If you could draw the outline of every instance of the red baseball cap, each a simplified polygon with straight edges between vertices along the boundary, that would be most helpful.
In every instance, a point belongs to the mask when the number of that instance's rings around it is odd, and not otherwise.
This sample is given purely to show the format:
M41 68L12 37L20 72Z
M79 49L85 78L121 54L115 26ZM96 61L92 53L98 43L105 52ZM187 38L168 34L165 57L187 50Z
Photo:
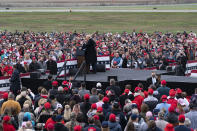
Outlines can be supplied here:
M109 121L114 122L116 121L116 115L112 113L111 113L109 117Z
M45 109L50 109L51 108L51 104L48 102L47 101L44 105Z
M142 90L142 88L138 87L136 87L134 91L137 92L140 90Z
M84 96L84 100L89 100L90 99L90 95L89 94L85 94Z
M169 92L169 96L174 97L176 93L174 89L171 89Z
M166 95L162 95L161 100L162 98L162 102L168 101L167 100L167 96Z
M3 99L8 99L8 93L6 91L3 95Z
M96 131L96 128L92 127L88 128L88 131Z
M161 85L166 85L166 81L164 80L162 80L161 83Z
M178 117L179 122L180 122L184 123L185 119L185 116L183 114L179 115L179 119Z
M97 115L95 115L93 116L95 120L99 120L99 116Z
M76 125L74 128L74 131L82 131L82 127L80 125Z
M168 109L169 112L174 112L175 110L174 106L170 106Z
M104 97L103 100L104 104L105 103L109 102L109 98L108 97Z
M97 112L101 113L102 111L103 113L103 108L102 107L98 107L97 110Z
M179 88L177 88L177 94L181 94L182 92L183 91Z
M151 87L150 89L149 87L148 92L151 96L152 95L154 91Z
M66 91L70 90L66 87L64 87L64 90Z
M57 81L53 81L52 83L52 87L53 86L57 87L58 86L58 82Z
M174 131L174 128L172 124L167 124L165 128L164 127L164 131Z
M4 122L8 122L10 120L10 116L7 115L3 117Z
M36 60L36 57L33 57L32 60Z
M95 103L91 105L91 109L97 109L97 107L96 103Z
M125 89L124 92L124 93L129 94L130 90L129 89Z
M66 85L68 82L67 81L63 81L62 84L62 85Z

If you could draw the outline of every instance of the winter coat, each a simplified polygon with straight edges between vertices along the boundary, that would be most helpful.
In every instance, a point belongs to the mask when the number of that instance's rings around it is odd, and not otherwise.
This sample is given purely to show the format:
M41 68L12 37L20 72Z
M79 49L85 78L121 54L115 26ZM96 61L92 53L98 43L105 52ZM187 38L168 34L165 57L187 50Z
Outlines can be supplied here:
M112 108L110 104L106 103L105 102L102 106L103 110L103 114L104 116L109 112L111 112Z
M36 62L31 62L29 66L29 72L33 72L39 69L40 69L40 65Z
M121 93L121 90L119 86L108 86L105 91L106 92L108 90L113 90L115 94L115 95L119 97Z
M80 109L84 116L85 120L86 123L88 120L87 115L86 115L90 108L91 108L91 104L88 102L84 102L80 103Z
M169 104L171 104L175 109L177 106L177 100L173 98L169 98L167 102Z
M88 44L83 45L83 47L81 48L85 49L85 59L87 64L90 64L98 62L97 61L96 49L95 48L96 44L93 39L89 39L87 43Z
M66 95L62 92L58 92L55 96L57 101L62 105L64 104L62 103L64 103L66 99Z
M21 111L21 107L20 105L17 101L11 100L7 100L9 101L4 102L1 109L1 114L5 114L4 113L6 109L11 110L11 109L15 111L12 112L15 112L17 116L20 112Z
M109 120L108 124L110 131L122 131L120 124L117 122L110 122Z
M156 106L158 103L158 102L157 98L152 96L153 95L149 95L148 97L144 99L144 103L148 105L150 111L154 111L153 110Z
M18 75L20 75L18 70L16 69L15 69L11 77L10 82L11 86L10 84L10 91L14 93L15 97L16 96L21 87L20 86L20 76Z
M69 131L67 127L66 127L61 123L56 123L54 126L54 131Z
M169 94L170 88L169 88L165 86L162 86L158 88L157 91L159 92L160 96L161 98L162 96L163 95L169 96Z
M57 67L57 62L53 60L50 60L46 62L47 66L47 70L51 71L50 72L50 74L55 75L56 75L58 70Z
M126 118L122 111L118 110L112 110L112 111L107 113L105 117L105 121L108 121L109 119L110 114L112 113L116 115L116 122L117 122L121 125L122 131L124 129L127 123Z
M135 101L137 102L138 108L140 111L142 103L144 99L145 98L141 96L140 93L135 93L134 96L135 97L134 100Z
M178 115L177 114L173 112L169 112L166 118L167 122L171 123L171 124L175 125L179 123L178 120Z
M15 129L13 125L12 124L4 123L3 124L3 131L15 131Z

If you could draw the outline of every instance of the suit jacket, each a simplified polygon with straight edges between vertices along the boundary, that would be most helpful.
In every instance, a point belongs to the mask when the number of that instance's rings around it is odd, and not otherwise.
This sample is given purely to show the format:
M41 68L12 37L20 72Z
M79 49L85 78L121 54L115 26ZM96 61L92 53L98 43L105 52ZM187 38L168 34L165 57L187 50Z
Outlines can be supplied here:
M55 75L57 74L57 62L53 60L52 61L50 60L48 61L47 61L46 65L47 63L47 70L51 71L50 72L50 74Z
M96 44L93 39L89 39L87 43L88 44L83 45L83 47L81 48L85 49L85 59L87 64L96 63L97 61L96 49L95 48Z

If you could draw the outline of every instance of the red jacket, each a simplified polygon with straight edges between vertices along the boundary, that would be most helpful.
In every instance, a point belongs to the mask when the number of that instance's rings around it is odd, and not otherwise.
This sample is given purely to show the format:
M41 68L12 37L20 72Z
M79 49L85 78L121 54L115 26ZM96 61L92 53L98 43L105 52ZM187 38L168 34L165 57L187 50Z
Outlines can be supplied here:
M56 122L52 120L54 119L50 118L46 121L45 127L47 130L47 125L50 123L55 124Z
M177 100L176 100L173 98L169 98L167 102L169 104L171 104L175 109L177 106Z
M144 97L142 97L139 93L135 93L134 96L134 98L135 96L134 101L136 101L138 106L139 112L141 110L141 106L144 99Z
M15 129L13 125L7 123L3 123L3 131L15 131Z
M3 70L4 70L5 74L6 72L8 76L11 76L13 72L13 68L10 66L5 66Z

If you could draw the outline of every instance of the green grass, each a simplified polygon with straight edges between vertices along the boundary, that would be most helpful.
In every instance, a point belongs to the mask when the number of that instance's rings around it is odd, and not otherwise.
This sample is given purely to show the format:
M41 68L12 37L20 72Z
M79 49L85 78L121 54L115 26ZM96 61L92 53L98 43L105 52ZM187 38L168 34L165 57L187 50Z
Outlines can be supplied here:
M130 32L134 29L138 30L136 31L142 30L151 33L155 31L170 32L187 31L191 31L197 32L197 13L87 13L89 12L83 13L75 12L69 13L65 13L60 13L0 13L0 30L5 30L12 31L19 30L17 31L31 30L36 32L41 31L51 32L52 31L73 31L75 30L79 32L85 31L91 33L96 31L103 32L119 32L126 31Z
M153 8L157 8L157 10L197 10L197 4L181 4L177 5L177 4L175 5L147 5L149 6L144 5L140 5L126 6L86 6L82 7L84 6L76 7L56 7L52 8L52 7L47 8L41 7L36 8L32 7L26 8L9 8L12 10L38 10L36 9L43 10L61 10L70 9L74 10L76 9L87 10L85 9L92 10L96 10L94 9L99 10L152 10ZM4 10L6 8L0 8L0 10Z

